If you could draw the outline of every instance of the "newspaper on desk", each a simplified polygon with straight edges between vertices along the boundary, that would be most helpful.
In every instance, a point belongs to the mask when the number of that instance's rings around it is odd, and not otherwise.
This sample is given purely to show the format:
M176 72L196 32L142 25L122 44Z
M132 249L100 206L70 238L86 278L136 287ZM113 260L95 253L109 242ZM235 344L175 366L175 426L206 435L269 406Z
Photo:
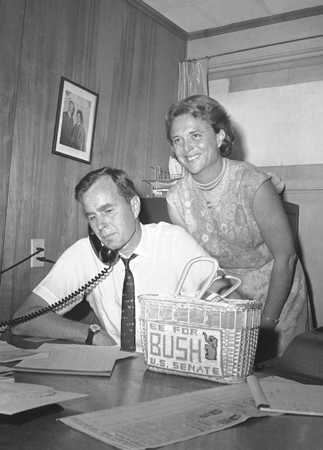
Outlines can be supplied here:
M259 411L256 406L247 383L217 387L173 396L162 399L140 403L136 405L115 408L58 419L69 426L103 442L123 450L140 450L164 446L228 428L243 422L252 417L259 417L271 415L277 415Z

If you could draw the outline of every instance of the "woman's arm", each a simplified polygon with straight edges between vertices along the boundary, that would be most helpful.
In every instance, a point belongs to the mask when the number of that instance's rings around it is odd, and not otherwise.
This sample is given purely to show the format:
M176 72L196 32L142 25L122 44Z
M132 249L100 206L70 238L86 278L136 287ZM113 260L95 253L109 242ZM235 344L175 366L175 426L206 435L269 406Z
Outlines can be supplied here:
M290 292L293 280L296 257L294 242L292 232L284 209L281 200L274 187L271 181L267 180L258 190L255 196L253 204L253 210L254 216L266 244L273 255L274 261L267 297L262 316L261 327L267 329L273 329L275 325L270 319L278 319L285 302Z

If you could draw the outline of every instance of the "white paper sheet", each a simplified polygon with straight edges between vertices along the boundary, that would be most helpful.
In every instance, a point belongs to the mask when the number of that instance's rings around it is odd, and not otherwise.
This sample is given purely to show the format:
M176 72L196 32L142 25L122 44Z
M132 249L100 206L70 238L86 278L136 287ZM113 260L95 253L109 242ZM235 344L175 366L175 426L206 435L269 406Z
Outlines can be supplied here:
M66 401L82 397L88 396L88 394L81 394L69 392L58 391L53 388L45 386L22 383L0 383L0 414L12 415L23 411L47 405Z

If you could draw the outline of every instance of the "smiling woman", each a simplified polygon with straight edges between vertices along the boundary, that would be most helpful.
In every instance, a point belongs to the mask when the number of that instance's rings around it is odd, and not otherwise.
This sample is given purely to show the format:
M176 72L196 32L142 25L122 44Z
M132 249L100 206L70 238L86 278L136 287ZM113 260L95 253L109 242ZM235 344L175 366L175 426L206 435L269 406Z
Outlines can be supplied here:
M268 174L248 163L226 159L230 155L235 138L228 112L217 101L206 96L194 95L174 104L166 113L166 125L167 137L177 160L188 170L187 175L177 182L167 193L168 211L172 222L185 228L211 256L215 257L226 272L241 279L242 283L238 290L241 298L261 301L262 305L262 318L258 354L260 361L282 354L295 335L308 330L311 323L304 272L295 252L293 236L281 200Z
M220 154L219 148L224 140L225 134L222 129L216 135L208 122L196 118L189 114L184 114L174 118L171 129L171 139L173 148L177 159L193 176L194 181L203 183L205 185L213 184L214 180L220 175L223 165L223 160Z

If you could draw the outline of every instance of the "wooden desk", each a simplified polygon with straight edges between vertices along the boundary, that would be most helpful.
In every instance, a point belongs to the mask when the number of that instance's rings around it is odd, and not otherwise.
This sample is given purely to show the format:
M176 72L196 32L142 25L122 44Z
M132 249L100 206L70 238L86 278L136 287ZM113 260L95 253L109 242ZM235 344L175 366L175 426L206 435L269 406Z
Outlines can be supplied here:
M203 380L156 373L146 370L142 356L117 362L111 378L78 376L46 375L26 373L17 373L15 377L17 382L41 384L53 387L57 389L90 394L90 396L68 402L24 413L18 417L0 419L0 450L106 450L115 448L76 431L55 420L63 417L120 406L131 405L144 401L167 397L176 394L204 389L222 385ZM229 450L306 450L321 450L323 446L323 417L283 415L281 416L252 419L229 429L180 443L164 447L168 450L206 450L210 449ZM18 347L19 339L15 338L10 342ZM23 347L33 347L25 341Z

